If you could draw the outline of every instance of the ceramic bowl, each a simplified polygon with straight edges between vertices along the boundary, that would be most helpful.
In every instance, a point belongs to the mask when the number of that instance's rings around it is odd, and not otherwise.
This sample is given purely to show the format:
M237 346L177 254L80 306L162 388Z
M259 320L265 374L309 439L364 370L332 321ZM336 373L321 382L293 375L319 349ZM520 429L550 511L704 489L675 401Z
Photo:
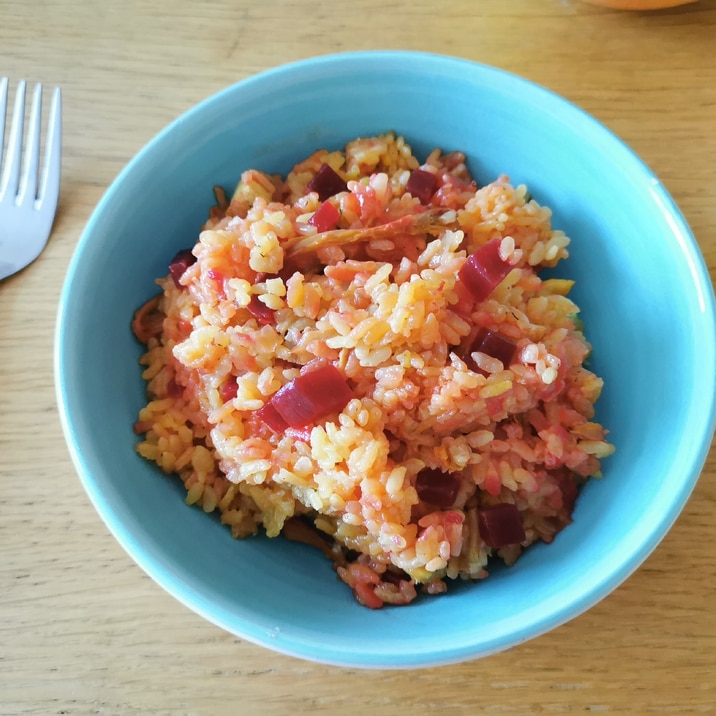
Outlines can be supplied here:
M241 82L204 101L168 126L133 159L100 200L77 246L61 297L56 336L56 382L64 431L76 469L96 509L125 550L161 586L201 616L246 640L304 659L354 667L413 668L479 658L533 638L573 618L603 599L634 571L660 542L683 508L700 474L714 429L715 364L714 299L707 271L689 227L659 179L609 130L565 99L504 71L452 58L408 52L372 52L320 57L271 70ZM237 542L218 521L184 504L184 486L135 454L134 420L146 397L137 361L142 351L129 329L133 311L156 292L155 282L177 250L193 244L213 198L213 185L233 186L245 168L284 173L296 162L319 147L340 148L350 139L392 130L405 136L420 158L436 147L464 150L477 181L487 182L504 172L552 209L554 225L572 237L571 256L558 271L577 281L573 292L593 348L591 368L606 381L596 418L608 427L617 453L604 462L604 478L588 482L570 524L551 545L535 545L511 568L497 568L485 582L456 584L443 596L420 599L409 606L372 611L360 606L323 556L307 546L261 536Z

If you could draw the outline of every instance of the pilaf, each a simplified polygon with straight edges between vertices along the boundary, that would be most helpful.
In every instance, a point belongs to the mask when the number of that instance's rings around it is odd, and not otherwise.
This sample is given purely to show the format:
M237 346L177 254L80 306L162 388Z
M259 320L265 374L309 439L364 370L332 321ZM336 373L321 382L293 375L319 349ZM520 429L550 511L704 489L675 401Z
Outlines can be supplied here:
M187 503L218 514L237 539L259 532L315 543L327 554L360 603L372 608L412 602L419 590L433 595L446 590L449 579L485 579L491 557L513 564L525 548L537 541L550 542L570 521L581 484L600 473L600 461L615 450L593 413L603 382L584 365L590 352L566 278L542 278L540 272L568 257L568 236L552 228L551 212L505 176L479 187L469 173L463 153L434 150L421 165L404 138L391 133L352 141L341 151L319 150L295 166L285 178L252 169L244 171L229 201L221 190L194 247L179 252L158 284L162 292L138 310L131 327L147 349L141 360L149 401L137 417L138 453L184 481Z

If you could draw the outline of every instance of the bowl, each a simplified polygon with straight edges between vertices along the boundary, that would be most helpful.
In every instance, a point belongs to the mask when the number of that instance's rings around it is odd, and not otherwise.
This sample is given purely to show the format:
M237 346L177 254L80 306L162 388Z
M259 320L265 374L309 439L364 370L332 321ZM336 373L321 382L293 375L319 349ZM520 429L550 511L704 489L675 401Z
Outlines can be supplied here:
M628 147L592 117L550 91L500 70L454 58L411 52L363 52L320 57L280 67L245 80L203 101L167 127L130 162L101 199L76 247L60 300L55 357L57 393L65 437L81 482L108 528L137 564L170 594L207 619L239 637L289 655L336 665L372 668L415 668L475 659L514 646L563 624L596 604L633 573L664 537L684 506L700 474L714 429L715 364L714 295L704 263L689 227L660 181ZM559 270L576 281L574 292L593 349L592 368L606 382L596 418L608 428L617 452L604 462L604 478L587 483L571 524L549 545L534 546L511 568L496 568L489 579L477 583L459 582L443 595L376 611L360 607L324 557L305 545L258 536L237 542L218 521L184 505L184 486L135 454L134 420L146 397L137 361L142 351L129 329L133 311L156 292L155 281L177 250L194 244L217 185L232 186L246 167L281 173L319 147L339 148L352 138L392 130L405 136L421 158L435 147L465 150L473 175L483 183L504 172L552 209L554 225L571 236L570 257Z

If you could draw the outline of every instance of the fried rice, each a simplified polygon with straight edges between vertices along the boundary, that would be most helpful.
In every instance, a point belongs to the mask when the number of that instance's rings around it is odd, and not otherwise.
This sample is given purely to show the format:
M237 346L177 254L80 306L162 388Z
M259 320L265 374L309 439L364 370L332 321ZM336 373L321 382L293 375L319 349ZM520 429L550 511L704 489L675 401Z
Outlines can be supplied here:
M230 199L221 190L195 245L175 256L168 275L157 280L161 292L138 310L131 326L146 350L141 360L149 400L137 419L138 453L183 480L187 503L217 514L237 539L263 532L314 543L332 558L339 576L366 607L410 603L420 591L433 595L445 591L450 579L485 579L492 558L511 565L534 541L550 542L571 521L575 500L585 479L601 475L600 461L615 450L593 413L603 382L584 365L590 353L570 291L572 280L541 277L541 271L568 257L568 236L552 227L551 212L503 175L480 187L469 173L462 153L434 150L421 164L403 137L391 133L352 141L341 151L319 150L295 166L285 178L252 169L244 171ZM486 297L471 292L467 264L489 245L503 272Z

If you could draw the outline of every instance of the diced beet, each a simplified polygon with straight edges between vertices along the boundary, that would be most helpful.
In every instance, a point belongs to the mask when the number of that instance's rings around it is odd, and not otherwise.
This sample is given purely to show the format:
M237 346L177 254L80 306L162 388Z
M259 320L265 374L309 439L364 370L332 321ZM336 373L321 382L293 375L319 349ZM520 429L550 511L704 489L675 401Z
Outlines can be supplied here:
M321 405L326 414L333 412L340 412L354 396L353 392L340 371L332 365L327 364L301 374L297 379L300 390L314 399L316 403Z
M444 508L452 506L459 490L460 484L459 478L455 475L435 469L424 469L417 475L416 482L416 490L420 499L430 503L438 507Z
M272 398L270 403L289 427L301 428L314 422L317 418L317 410L314 402L299 389L294 380L283 386Z
M194 264L197 260L189 248L178 252L169 264L169 271L176 286L180 289L184 287L180 283L180 279L188 267Z
M480 352L501 361L506 369L512 363L516 350L516 344L508 338L503 336L496 332L482 327L477 336L470 349L469 353Z
M219 389L219 395L224 403L228 402L236 397L238 390L238 385L235 376L229 376Z
M507 262L503 260L500 254L501 243L501 239L495 238L486 243L472 254L477 257L487 274L499 282L508 274L512 267Z
M321 202L339 193L347 190L347 183L327 164L323 164L316 174L307 185L307 191L317 193Z
M284 432L288 427L288 423L283 419L270 402L268 402L261 408L256 411L256 415L272 430L275 432L280 433Z
M478 509L478 523L480 535L486 545L493 548L498 548L522 542L526 537L520 514L516 506L510 503L501 503L496 505Z
M495 238L484 245L468 257L459 274L459 279L469 290L477 302L485 300L513 268L499 256L501 242L500 238Z
M275 311L267 306L254 294L247 306L247 309L260 325L271 325L275 324Z
M323 232L335 229L341 215L338 209L329 201L324 201L318 209L314 213L308 222L316 228L318 232Z
M332 413L340 412L353 397L353 393L342 374L332 365L325 365L300 375L282 387L272 398L270 403L290 428L303 428Z
M436 175L430 172L420 169L415 169L411 174L406 185L406 191L419 200L421 204L428 204L435 190L437 179Z

